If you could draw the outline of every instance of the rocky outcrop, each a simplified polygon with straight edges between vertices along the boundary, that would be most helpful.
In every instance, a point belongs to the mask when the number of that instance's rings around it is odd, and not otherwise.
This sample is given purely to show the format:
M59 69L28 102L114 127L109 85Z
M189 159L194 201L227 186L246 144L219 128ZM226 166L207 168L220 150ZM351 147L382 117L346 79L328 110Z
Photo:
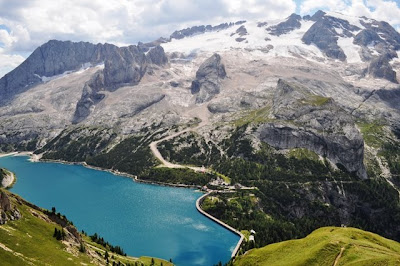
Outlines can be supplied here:
M159 66L163 66L167 64L168 63L168 59L165 53L163 48L159 45L157 45L149 50L149 51L146 55L147 62L150 64L158 65Z
M303 34L302 40L305 44L309 45L314 44L327 56L331 58L338 59L342 61L346 61L346 56L344 52L337 43L338 36L345 37L351 37L355 34L352 33L361 29L356 26L352 25L347 21L338 18L327 16L321 12L319 14L315 14L311 19L316 21L304 35ZM343 29L341 33L336 32L335 28Z
M382 21L378 21L369 19L365 21L361 21L361 23L368 31L372 31L377 33L383 41L384 42L387 49L394 50L399 50L400 48L400 33L393 28L389 23Z
M21 214L18 209L14 207L15 208L12 207L11 202L8 196L4 191L0 191L0 225L7 223L7 221L12 221L20 219L22 217Z
M323 17L326 13L321 10L318 10L314 15L309 18L309 19L313 21L317 21Z
M361 178L366 178L366 171L363 163L364 155L364 142L361 134L355 126L354 122L350 116L338 106L332 99L312 94L311 92L297 84L292 84L279 79L272 109L273 114L278 121L264 124L258 128L258 135L261 140L276 148L282 149L301 148L305 148L315 152L320 155L327 158L340 167L345 169Z
M369 75L375 78L380 78L385 79L394 83L398 83L396 76L396 72L392 69L392 67L389 62L392 58L392 56L388 54L384 54L371 61L368 67L367 72ZM397 55L394 56L397 57Z
M229 28L235 25L239 25L245 23L245 21L239 21L235 23L229 22L231 23L223 23L215 26L207 25L195 26L173 32L170 37L172 39L182 39L186 37L192 36L197 34L201 34L207 32L219 31L225 29Z
M95 105L101 101L105 97L104 90L104 76L102 72L98 72L90 81L86 83L83 89L82 95L80 100L78 101L73 119L73 123L78 123L82 121L87 117L88 117L93 110Z
M248 35L248 33L246 27L243 25L236 30L236 34L240 35L238 36L243 36Z
M375 44L382 43L383 41L380 37L374 30L370 29L365 29L361 31L354 37L354 39L353 43L362 46L367 46L371 44Z
M280 23L274 26L272 26L267 29L270 33L270 34L278 36L281 35L286 34L296 29L298 29L301 27L301 23L300 22L302 18L298 15L297 14L293 14L289 16L286 21Z
M48 77L64 73L64 72L80 68L82 64L90 62L94 63L98 63L102 60L100 59L96 61L92 57L98 46L85 42L74 43L69 41L61 41L51 40L36 49L22 64L12 71L4 76L0 81L0 95L3 97L23 91L36 84L42 82L42 77Z
M168 62L167 58L162 47L158 45L154 47L145 55L144 51L137 46L133 45L125 47L120 47L110 44L99 44L95 45L87 42L81 42L59 41L53 40L44 44L38 48L18 67L0 79L0 91L1 99L5 100L28 89L33 86L46 80L46 78L65 73L65 72L77 70L84 65L95 65L104 63L104 84L109 90L114 90L125 84L136 84L145 75L148 64L153 64L163 66Z
M202 103L208 101L220 92L220 88L221 80L226 77L226 73L225 68L221 61L221 56L217 54L214 54L201 65L196 73L196 79L192 82L191 89L192 94L196 94L196 103Z

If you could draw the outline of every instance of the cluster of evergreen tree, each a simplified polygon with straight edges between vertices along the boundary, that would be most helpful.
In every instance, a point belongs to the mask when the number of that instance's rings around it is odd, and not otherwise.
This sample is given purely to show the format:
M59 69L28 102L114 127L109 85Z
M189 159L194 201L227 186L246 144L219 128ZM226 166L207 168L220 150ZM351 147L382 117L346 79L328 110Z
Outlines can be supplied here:
M114 246L109 243L110 242L105 241L103 237L100 237L96 232L94 235L90 236L91 240L96 243L99 244L108 249L112 252L123 256L126 256L126 254L120 246Z
M53 237L57 239L58 240L64 240L66 235L63 229L58 230L56 227L54 230Z

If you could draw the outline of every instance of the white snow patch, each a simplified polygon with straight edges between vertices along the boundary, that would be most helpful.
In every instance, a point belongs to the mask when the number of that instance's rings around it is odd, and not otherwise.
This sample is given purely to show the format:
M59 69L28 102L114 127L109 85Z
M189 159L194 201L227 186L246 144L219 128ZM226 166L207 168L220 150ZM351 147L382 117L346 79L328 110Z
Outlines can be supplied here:
M343 33L343 28L335 28L335 30L338 35L342 35Z
M349 63L362 63L362 61L359 54L360 48L359 46L353 44L354 39L353 37L349 38L347 38L339 37L337 42L338 44L344 52L346 56L348 64Z
M259 57L272 57L276 56L291 57L297 57L304 56L312 59L316 57L325 58L321 51L316 46L304 44L301 39L305 32L313 25L314 21L302 21L302 25L300 29L294 30L286 34L278 36L271 35L262 27L257 27L257 22L247 22L243 24L247 28L248 35L242 36L245 40L241 42L236 42L237 35L229 36L235 32L235 28L230 28L216 32L207 32L203 34L188 37L178 40L174 39L168 43L161 44L166 52L174 52L178 51L188 55L195 53L206 52L219 52L238 49L251 51L251 55ZM270 44L274 47L268 53L264 52ZM264 40L267 38L271 40L268 41Z
M48 77L44 76L40 76L36 74L34 75L36 76L40 78L41 78L42 82L46 83L47 82L64 77L71 74L78 74L78 75L93 67L91 63L89 62L82 64L81 68L79 70L75 71L65 71L65 72L61 74ZM93 68L104 69L104 63L102 63L95 66Z
M360 17L357 17L345 15L337 12L328 11L327 13L326 11L326 15L329 16L344 20L348 21L350 24L358 27L361 29L362 29L366 28L361 24L360 19Z

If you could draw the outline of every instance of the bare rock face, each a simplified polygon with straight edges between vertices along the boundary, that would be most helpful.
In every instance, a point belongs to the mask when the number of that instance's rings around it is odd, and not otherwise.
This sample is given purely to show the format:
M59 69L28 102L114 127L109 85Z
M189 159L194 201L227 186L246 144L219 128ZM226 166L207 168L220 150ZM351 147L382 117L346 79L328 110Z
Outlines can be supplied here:
M53 40L44 44L38 48L18 67L0 79L0 99L4 100L8 99L17 94L25 91L42 82L44 77L50 77L79 69L85 64L95 65L104 63L104 85L110 90L114 90L125 84L135 84L139 82L145 73L148 65L153 64L163 66L168 62L167 58L162 47L158 45L151 48L147 55L144 54L144 50L135 45L124 47L120 47L110 44L94 44L83 42L57 41Z
M4 191L1 191L0 196L0 206L1 210L4 210L2 211L7 212L11 210L11 203L7 195Z
M221 56L217 54L214 54L201 65L196 73L196 80L192 81L191 90L192 94L197 94L196 103L202 103L208 101L213 98L213 96L220 92L220 86L221 80L226 77L226 73L224 65L221 62Z
M167 64L168 63L168 59L165 53L163 48L159 45L158 45L153 48L150 49L146 56L147 60L149 64L154 64L159 66L163 66Z
M384 42L383 41L380 37L374 30L370 29L364 29L355 36L354 39L353 43L358 45L367 46L372 43L376 44L380 43Z
M105 97L104 90L104 77L103 73L99 72L89 81L85 85L82 94L81 98L78 102L76 108L73 120L73 123L78 123L82 121L89 116L95 105L101 101Z
M338 106L332 99L312 94L311 92L297 84L292 84L279 79L272 109L275 117L280 121L261 125L258 129L259 138L275 148L283 149L298 148L305 148L315 152L320 155L326 157L340 167L344 167L349 172L355 173L359 178L367 178L366 171L363 163L364 153L364 142L361 134L355 126L354 122L350 116Z
M301 40L306 44L309 45L313 43L323 52L330 58L338 59L342 61L346 60L346 56L344 52L337 43L338 36L352 37L354 31L361 30L356 26L352 25L347 21L333 17L325 16L325 13L319 13L317 12L311 19L316 21L304 35ZM340 28L344 31L339 34L336 32L335 28Z
M66 71L77 69L83 64L89 62L99 63L101 61L92 60L92 56L97 47L96 45L85 42L74 43L69 41L60 41L52 40L39 47L18 67L3 77L0 81L0 95L7 96L26 90L31 86L41 82L41 77L48 77L64 73Z
M380 78L385 79L394 83L398 83L396 76L396 72L393 69L389 62L393 57L397 57L397 55L384 54L375 59L371 61L369 66L367 70L368 74L375 78Z
M138 47L133 45L126 47L120 48L106 44L112 49L106 49L106 57L104 61L104 82L105 86L111 90L116 90L118 87L129 84L137 84L141 79L145 73L147 64L146 63L146 57L144 53L142 53Z
M302 19L300 15L294 14L293 14L289 16L286 21L280 23L274 26L269 27L267 30L270 31L270 34L278 36L281 35L288 33L293 30L298 29L301 27L301 22L300 24L301 19Z
M5 192L1 190L0 195L0 225L7 223L7 221L12 221L20 219L22 216L18 209L16 208L12 208L11 202L9 198Z

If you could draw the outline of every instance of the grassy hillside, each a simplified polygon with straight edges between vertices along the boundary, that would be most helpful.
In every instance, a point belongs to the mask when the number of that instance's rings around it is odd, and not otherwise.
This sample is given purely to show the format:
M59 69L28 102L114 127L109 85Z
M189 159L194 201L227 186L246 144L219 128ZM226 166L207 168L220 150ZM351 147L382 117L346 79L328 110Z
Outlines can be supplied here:
M106 265L105 252L109 253L109 262L112 266L114 262L123 265L151 265L152 259L147 257L137 258L123 256L113 253L108 249L98 244L91 241L90 237L80 234L85 251L80 251L81 245L71 239L67 235L63 241L58 240L53 236L55 229L61 230L62 217L55 223L50 219L51 213L43 210L6 191L13 207L18 208L22 215L21 219L14 221L9 221L5 224L0 226L0 257L1 265L85 265ZM173 265L164 260L154 259L154 265Z
M361 265L400 265L400 243L384 238L376 234L353 228L325 227L316 230L306 237L302 239L286 241L269 245L262 248L251 250L237 259L234 265L266 265L270 266L277 265Z

